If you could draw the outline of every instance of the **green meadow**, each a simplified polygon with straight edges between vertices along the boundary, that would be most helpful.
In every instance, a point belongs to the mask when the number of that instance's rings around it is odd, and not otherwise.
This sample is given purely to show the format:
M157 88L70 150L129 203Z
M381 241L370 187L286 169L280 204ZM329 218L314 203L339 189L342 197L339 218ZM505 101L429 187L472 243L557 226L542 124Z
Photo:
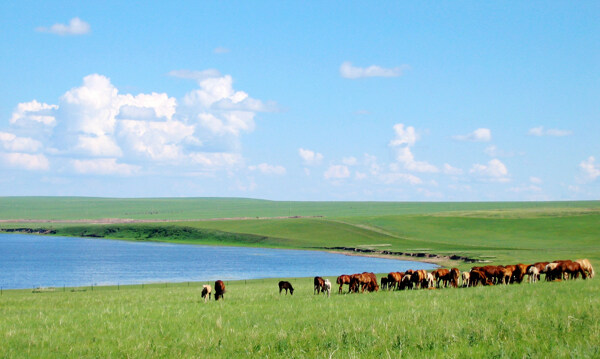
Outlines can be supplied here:
M225 302L202 303L199 292L202 282L119 287L61 288L41 293L18 290L4 291L0 297L0 357L236 357L247 355L258 357L356 357L490 358L541 357L600 357L600 285L598 279L488 287L356 294L326 297L312 295L312 278L293 278L294 296L278 295L276 279L228 282ZM128 240L326 250L334 246L433 254L442 256L459 255L494 264L529 263L544 260L588 258L597 269L600 265L600 201L562 202L438 203L361 202L283 202L241 199L192 198L128 199L27 197L2 197L0 203L0 230L50 230L56 235L104 237ZM97 224L86 221L110 218L141 220L146 222ZM474 264L444 259L441 264L467 270Z

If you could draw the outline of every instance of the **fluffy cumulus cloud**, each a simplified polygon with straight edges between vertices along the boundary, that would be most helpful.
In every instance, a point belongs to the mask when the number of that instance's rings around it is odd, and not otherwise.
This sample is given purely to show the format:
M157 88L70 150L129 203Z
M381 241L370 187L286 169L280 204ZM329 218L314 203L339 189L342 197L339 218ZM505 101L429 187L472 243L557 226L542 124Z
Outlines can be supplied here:
M589 181L593 181L597 179L600 175L600 167L595 162L595 156L590 156L589 158L579 163L579 167L583 174L584 180Z
M404 124L394 124L395 138L390 141L389 146L393 148L396 152L396 158L397 162L402 164L407 171L435 173L439 171L437 167L426 162L416 160L412 152L411 148L416 142L418 138L415 131L414 127L410 126L406 127Z
M45 155L41 154L35 154L14 152L4 153L0 152L0 161L5 167L12 168L28 170L49 170L49 162Z
M492 159L486 164L474 164L470 171L470 173L480 177L488 179L492 181L503 182L509 182L509 173L507 168L500 160L496 159Z
M283 175L287 172L286 171L285 167L281 166L276 166L270 165L266 163L261 163L261 164L254 166L249 166L248 169L252 171L258 171L264 174L271 175Z
M311 150L300 148L299 148L298 152L303 161L304 165L319 165L322 161L324 157L322 154Z
M540 137L542 136L561 137L568 136L572 134L572 131L567 130L555 129L545 129L544 126L538 126L540 127L535 127L530 129L528 132L529 135Z
M392 68L384 68L376 65L372 65L368 67L364 68L354 66L349 62L343 62L340 67L340 75L345 78L350 79L355 79L371 77L397 77L402 75L404 71L410 67L406 65L404 65Z
M64 165L60 168L69 168L76 173L102 175L135 175L157 166L171 166L184 164L190 172L209 171L239 167L243 163L239 139L242 134L253 131L255 114L267 108L260 100L252 99L246 92L234 90L231 76L221 76L216 69L196 72L177 72L172 75L197 80L199 88L190 92L180 101L164 93L146 93L136 94L120 93L107 77L97 74L86 76L81 85L65 92L58 100L58 104L48 104L35 101L18 104L10 119L10 126L22 133L31 133L30 137L19 137L11 132L0 132L0 149L3 153L3 165L15 167L19 159L30 159L31 165L19 167L26 169L48 169L51 162L46 156L56 156ZM271 171L280 172L281 168L275 167Z
M11 117L10 122L11 125L15 125L21 127L27 127L39 124L46 126L51 126L55 125L55 118L53 115L53 111L57 109L58 105L51 105L33 100L33 101L25 103L20 103L14 111Z
M491 130L486 128L479 128L468 134L460 135L456 135L452 137L456 140L462 141L483 142L488 142L492 139Z
M89 24L77 17L70 19L69 24L64 24L58 23L53 25L49 27L40 27L36 28L37 31L59 35L83 35L89 33L91 28Z

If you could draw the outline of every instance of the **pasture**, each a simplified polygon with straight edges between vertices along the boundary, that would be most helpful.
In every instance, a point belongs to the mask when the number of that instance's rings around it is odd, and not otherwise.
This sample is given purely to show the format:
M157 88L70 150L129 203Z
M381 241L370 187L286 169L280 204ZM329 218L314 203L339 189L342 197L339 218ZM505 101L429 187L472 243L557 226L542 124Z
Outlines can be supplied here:
M278 279L228 282L224 301L204 303L201 297L201 283L142 286L86 288L33 294L29 291L5 291L0 299L0 357L36 357L43 358L66 357L237 357L249 355L257 357L304 357L347 358L379 357L456 358L483 357L505 358L526 357L565 357L592 358L600 356L600 281L593 280L452 289L384 292L338 295L336 286L330 298L313 294L312 278L287 278L296 288L293 296L278 293Z
M0 357L238 357L246 354L261 357L433 357L456 358L479 357L600 357L600 284L598 279L482 287L338 295L334 277L327 278L334 284L331 297L313 295L313 278L284 278L294 286L294 296L279 294L278 279L228 282L224 301L204 303L200 295L202 283L115 287L59 289L53 292L4 291L0 298ZM460 255L485 262L469 263L441 259L441 264L467 270L474 265L530 263L546 260L588 258L596 268L600 268L600 202L455 203L281 202L238 199L134 199L30 198L0 198L0 219L18 220L0 223L0 229L29 228L52 231L58 235L87 236L138 240L324 250L338 246L442 255ZM170 221L149 223L89 223L76 220L106 218Z

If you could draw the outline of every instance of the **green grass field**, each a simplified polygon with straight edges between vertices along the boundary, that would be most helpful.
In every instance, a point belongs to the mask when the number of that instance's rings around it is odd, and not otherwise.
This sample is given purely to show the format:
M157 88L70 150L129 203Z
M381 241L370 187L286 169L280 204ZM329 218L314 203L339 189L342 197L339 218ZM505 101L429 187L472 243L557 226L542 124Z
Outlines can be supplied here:
M291 279L297 290L293 297L277 294L277 280L229 282L225 302L200 303L199 283L126 287L84 288L35 294L30 291L4 291L0 298L0 357L243 357L334 357L510 358L521 357L600 357L600 285L598 279L476 288L341 295L326 298L312 295L312 278ZM0 220L30 220L0 223L0 229L22 228L51 229L58 235L93 236L134 240L153 240L187 243L318 249L339 246L386 249L397 251L463 255L497 264L529 263L540 260L588 258L597 269L600 265L600 201L503 203L433 203L279 202L239 199L112 199L0 197ZM130 223L108 224L41 222L47 219L68 220L118 218L173 220L167 223ZM473 264L446 261L464 271ZM241 218L233 220L200 220L211 218ZM271 218L301 216L305 218Z

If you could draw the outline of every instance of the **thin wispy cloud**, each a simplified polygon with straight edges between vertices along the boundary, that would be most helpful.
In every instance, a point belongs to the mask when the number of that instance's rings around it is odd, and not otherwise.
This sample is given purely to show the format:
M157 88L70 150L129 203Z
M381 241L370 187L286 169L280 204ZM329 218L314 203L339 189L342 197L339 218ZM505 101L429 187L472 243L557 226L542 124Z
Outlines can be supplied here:
M49 33L63 36L66 35L83 35L89 33L91 29L90 25L86 22L77 17L70 19L68 24L57 23L49 27L40 27L36 28L36 31L45 33Z
M545 129L544 126L538 126L540 127L535 127L530 129L528 132L529 135L540 137L544 136L557 137L561 137L568 136L572 134L572 131L568 130L554 129Z
M410 68L408 65L402 65L397 67L391 68L384 68L376 65L372 65L364 68L360 67L353 66L351 62L343 62L340 67L340 75L344 78L350 79L354 79L374 77L397 77L402 75L404 71Z
M468 134L460 135L456 135L451 138L461 141L482 142L489 142L492 137L490 129L484 128L479 128Z

